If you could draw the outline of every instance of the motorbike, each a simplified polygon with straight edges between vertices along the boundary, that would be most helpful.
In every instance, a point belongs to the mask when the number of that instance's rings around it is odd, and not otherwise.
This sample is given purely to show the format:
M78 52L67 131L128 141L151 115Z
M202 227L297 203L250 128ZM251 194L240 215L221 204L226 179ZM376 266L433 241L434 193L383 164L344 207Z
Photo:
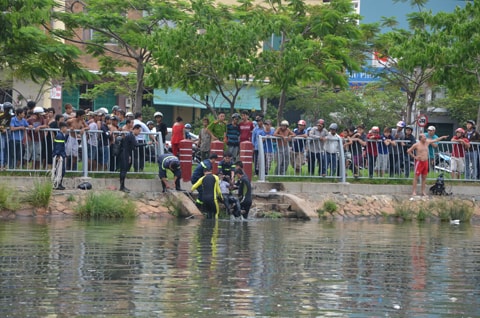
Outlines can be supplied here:
M445 152L439 152L435 154L435 170L438 171L451 172L451 158L449 154Z

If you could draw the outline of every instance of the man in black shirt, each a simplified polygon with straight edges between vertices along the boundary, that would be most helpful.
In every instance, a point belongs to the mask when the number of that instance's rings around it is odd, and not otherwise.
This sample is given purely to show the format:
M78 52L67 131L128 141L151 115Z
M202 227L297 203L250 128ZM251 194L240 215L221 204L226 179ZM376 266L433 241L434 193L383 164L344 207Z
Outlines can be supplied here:
M167 126L166 124L162 122L163 116L164 115L160 112L155 112L154 115L154 117L156 121L155 128L157 133L159 133L159 131L162 135L163 146L165 147L166 139L166 137L168 133Z
M127 134L122 140L121 144L121 148L119 157L120 161L120 188L119 190L127 193L131 191L125 187L125 180L127 172L129 171L132 165L132 151L138 147L144 146L147 144L139 144L135 138L140 134L141 130L141 125L137 124L138 125L134 125L132 131Z
M244 173L242 169L235 169L235 175L238 179L236 184L238 188L238 195L240 202L241 209L245 211L242 217L246 219L248 218L249 211L252 204L252 191L251 184L248 178Z

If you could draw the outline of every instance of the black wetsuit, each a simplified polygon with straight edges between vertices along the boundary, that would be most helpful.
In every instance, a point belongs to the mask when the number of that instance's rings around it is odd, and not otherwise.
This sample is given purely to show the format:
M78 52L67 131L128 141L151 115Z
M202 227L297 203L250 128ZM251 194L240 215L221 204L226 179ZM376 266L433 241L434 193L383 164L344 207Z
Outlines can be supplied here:
M238 189L238 194L240 202L241 209L245 211L244 218L248 218L249 211L252 204L252 191L251 184L247 176L246 175L242 175L240 179L239 179L237 183Z
M203 210L207 214L207 218L213 218L214 214L217 218L219 211L218 198L220 198L223 200L219 184L219 177L210 173L199 179L192 187L192 191L198 188L202 188Z
M120 164L120 190L127 190L124 185L126 176L132 165L132 151L137 147L144 146L147 144L139 144L136 139L134 133L130 132L123 138L121 144L121 148L119 156Z

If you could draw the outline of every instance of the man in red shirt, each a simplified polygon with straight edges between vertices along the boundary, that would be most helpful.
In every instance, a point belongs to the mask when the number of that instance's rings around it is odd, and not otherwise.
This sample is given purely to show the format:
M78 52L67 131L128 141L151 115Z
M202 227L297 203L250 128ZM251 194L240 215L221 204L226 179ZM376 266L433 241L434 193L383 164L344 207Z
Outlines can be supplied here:
M381 143L381 139L380 130L378 126L373 126L370 131L367 135L367 145L366 149L368 164L368 168L369 178L373 178L373 174L375 167L376 162L378 155L378 147L377 149L379 139Z
M451 175L452 179L456 178L460 178L461 173L465 171L465 150L470 148L470 144L469 139L464 136L465 132L463 128L458 128L455 132L455 136L450 140L454 143L452 147L451 162ZM468 166L467 169L471 169Z
M249 116L248 111L243 110L241 114L242 121L239 123L240 133L240 142L247 141L251 141L252 132L254 128L253 122L249 120Z

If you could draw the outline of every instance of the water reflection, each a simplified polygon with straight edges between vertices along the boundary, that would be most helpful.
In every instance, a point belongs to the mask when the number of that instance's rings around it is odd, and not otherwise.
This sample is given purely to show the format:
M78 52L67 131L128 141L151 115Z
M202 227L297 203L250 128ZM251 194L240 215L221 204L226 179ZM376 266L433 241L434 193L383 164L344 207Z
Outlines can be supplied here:
M480 237L478 225L423 224L409 223L400 224L365 222L306 222L279 220L253 220L246 222L203 220L141 220L126 222L85 222L73 220L32 220L0 222L0 312L2 317L22 317L91 315L123 317L140 316L168 317L177 316L212 317L235 316L297 316L368 317L381 316L480 317Z

